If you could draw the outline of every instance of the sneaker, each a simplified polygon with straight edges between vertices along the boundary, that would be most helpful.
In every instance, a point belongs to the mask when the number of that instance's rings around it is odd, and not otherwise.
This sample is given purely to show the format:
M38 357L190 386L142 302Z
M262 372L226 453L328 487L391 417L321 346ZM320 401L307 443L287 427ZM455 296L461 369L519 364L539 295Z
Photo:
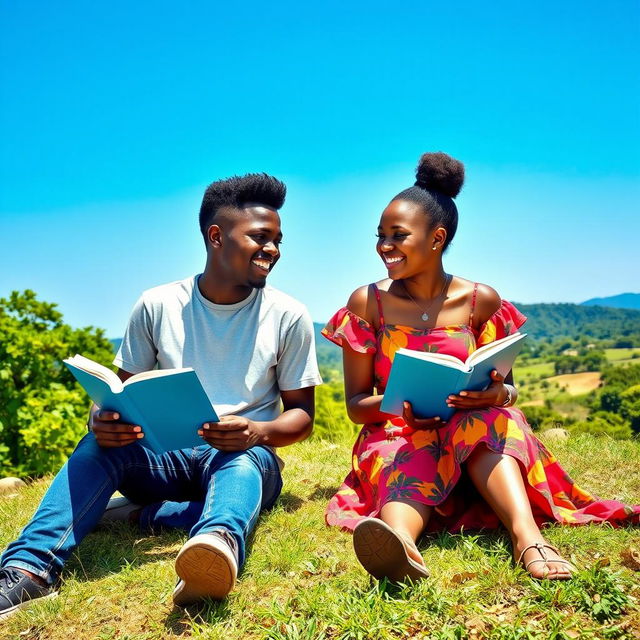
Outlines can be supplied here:
M238 569L238 563L233 538L225 532L216 532L197 535L186 542L176 557L175 570L179 577L178 583L173 593L173 600L176 605L183 606L195 603L206 597L218 600L224 599L231 591L235 585Z
M41 585L17 569L10 567L0 568L0 620L5 619L27 604L32 600L40 598L51 598L57 596L57 592L54 591L52 587Z
M133 503L125 497L115 497L110 499L108 504L99 522L100 526L110 522L114 522L118 521L123 522L130 522L130 516L133 512L142 508L143 506Z

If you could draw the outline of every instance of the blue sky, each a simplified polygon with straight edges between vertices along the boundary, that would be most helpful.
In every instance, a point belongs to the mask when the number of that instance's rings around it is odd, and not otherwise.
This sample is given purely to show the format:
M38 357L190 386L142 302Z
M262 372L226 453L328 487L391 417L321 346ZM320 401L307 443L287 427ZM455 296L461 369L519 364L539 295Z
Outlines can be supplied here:
M207 2L16 3L0 0L0 297L15 289L33 288L43 299L56 302L70 324L102 326L111 337L121 335L131 306L143 289L202 270L205 250L196 224L200 198L209 181L237 173L267 171L286 181L290 194L282 212L284 234L283 257L269 281L307 303L315 321L325 321L355 287L386 274L373 249L379 213L393 195L412 183L415 163L422 151L443 150L465 162L468 178L458 201L462 221L444 266L454 273L494 285L504 297L524 302L575 301L639 289L640 263L636 257L640 226L640 81L639 76L640 6L636 1L541 3L412 2L243 3L236 8Z

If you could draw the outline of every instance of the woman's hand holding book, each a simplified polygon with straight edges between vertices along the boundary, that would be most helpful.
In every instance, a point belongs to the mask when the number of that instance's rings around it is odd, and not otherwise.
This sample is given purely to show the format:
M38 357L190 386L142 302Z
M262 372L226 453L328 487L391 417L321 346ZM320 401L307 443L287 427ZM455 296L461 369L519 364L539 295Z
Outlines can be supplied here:
M504 377L499 374L495 369L491 373L491 382L487 389L480 391L462 391L457 395L451 395L447 397L447 406L460 410L467 410L491 407L494 406L505 406L505 403L511 398L511 394L504 382Z

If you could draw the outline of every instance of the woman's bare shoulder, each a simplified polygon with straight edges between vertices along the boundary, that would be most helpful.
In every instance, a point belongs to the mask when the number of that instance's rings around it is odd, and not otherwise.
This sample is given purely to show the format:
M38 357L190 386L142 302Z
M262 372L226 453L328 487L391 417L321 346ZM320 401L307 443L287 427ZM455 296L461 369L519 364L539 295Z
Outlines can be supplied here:
M488 285L481 283L477 283L476 303L474 316L480 325L487 321L490 317L500 309L502 304L502 299L495 289Z
M348 310L366 320L370 321L368 310L370 306L370 285L363 285L352 292L346 305Z
M372 285L368 284L357 288L351 295L346 305L348 310L366 320L374 326L377 326L378 320L378 308ZM376 282L375 285L382 294L387 294L389 287L393 281L387 278Z

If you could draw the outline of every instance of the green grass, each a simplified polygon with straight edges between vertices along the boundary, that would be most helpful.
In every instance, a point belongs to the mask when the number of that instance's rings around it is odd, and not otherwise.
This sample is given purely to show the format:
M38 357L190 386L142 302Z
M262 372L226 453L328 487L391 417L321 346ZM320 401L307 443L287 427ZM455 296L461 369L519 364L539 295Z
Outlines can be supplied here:
M611 363L616 363L619 361L631 361L632 359L637 359L640 355L640 348L618 348L614 349L606 349L604 350L607 360ZM634 353L636 357L634 358Z
M200 607L174 611L170 598L174 583L173 558L187 536L177 531L152 537L120 523L89 535L66 566L58 599L35 604L0 624L0 638L47 640L94 638L102 640L160 640L165 638L307 640L431 638L438 640L469 638L516 639L637 638L640 631L640 574L623 565L620 552L629 546L640 547L639 528L614 529L608 526L550 527L546 536L581 568L577 577L569 582L535 582L512 564L508 539L501 533L438 534L419 543L433 577L413 587L373 583L354 559L350 535L323 525L323 509L349 466L349 445L322 441L302 443L281 451L286 461L284 494L276 507L261 518L246 567L234 593L223 603L209 602ZM582 435L552 446L568 472L595 493L629 502L640 501L640 441L616 441ZM11 541L28 519L47 486L46 480L31 484L14 498L0 497L0 544Z
M530 364L520 366L516 365L514 368L514 373L517 377L518 381L531 379L536 380L552 376L554 375L554 366L552 362L545 362L530 361Z

